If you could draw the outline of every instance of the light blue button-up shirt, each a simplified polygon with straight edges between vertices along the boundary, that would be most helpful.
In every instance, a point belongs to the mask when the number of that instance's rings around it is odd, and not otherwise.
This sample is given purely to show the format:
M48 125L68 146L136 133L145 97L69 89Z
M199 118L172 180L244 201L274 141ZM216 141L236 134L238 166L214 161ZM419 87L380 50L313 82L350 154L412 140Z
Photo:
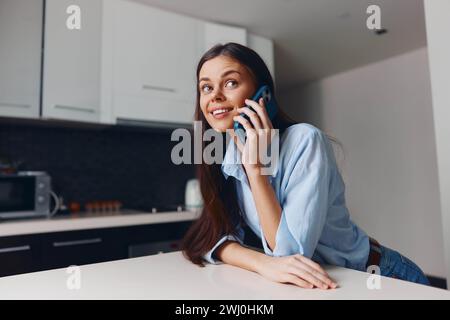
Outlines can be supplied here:
M226 179L235 178L237 197L244 216L244 221L261 240L265 253L271 256L284 256L300 254L322 264L330 264L365 271L369 250L369 239L366 233L351 221L345 200L345 186L337 166L333 150L327 137L321 130L309 124L301 123L288 127L280 139L280 148L279 159L269 179L282 209L281 219L276 235L276 244L273 252L268 246L262 230L250 187L244 170L241 163L236 161L236 157L240 157L240 152L234 142L230 140L221 168ZM244 232L241 225L237 227L238 238L232 235L224 235L218 242L203 258L210 263L220 265L221 261L213 257L214 250L228 239L243 244Z

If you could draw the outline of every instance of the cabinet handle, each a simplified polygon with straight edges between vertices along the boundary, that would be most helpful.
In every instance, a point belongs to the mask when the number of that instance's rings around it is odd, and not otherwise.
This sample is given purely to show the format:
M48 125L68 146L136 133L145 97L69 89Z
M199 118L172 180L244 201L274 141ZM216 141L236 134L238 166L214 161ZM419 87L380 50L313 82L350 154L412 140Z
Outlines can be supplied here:
M73 241L59 242L54 242L53 245L55 247L63 247L81 245L90 244L101 243L103 239L99 238L95 238L93 239L77 240Z
M154 90L159 91L170 92L174 93L177 91L173 88L161 87L155 86L144 84L142 87L142 89L147 90Z
M56 105L53 107L60 109L62 109L74 111L80 111L90 113L95 113L95 110L91 109L84 108L75 106L61 105Z
M0 106L3 107L14 107L25 108L29 108L32 106L30 105L24 104L10 103L6 103L0 102Z
M121 118L117 118L116 120L116 124L118 125L135 126L139 126L146 127L163 129L165 130L170 129L185 128L190 129L192 128L192 124L185 123L167 122L162 122L147 120L140 120Z
M24 245L26 246L22 246L14 247L4 248L0 249L0 253L8 253L12 252L27 251L31 249L30 245Z

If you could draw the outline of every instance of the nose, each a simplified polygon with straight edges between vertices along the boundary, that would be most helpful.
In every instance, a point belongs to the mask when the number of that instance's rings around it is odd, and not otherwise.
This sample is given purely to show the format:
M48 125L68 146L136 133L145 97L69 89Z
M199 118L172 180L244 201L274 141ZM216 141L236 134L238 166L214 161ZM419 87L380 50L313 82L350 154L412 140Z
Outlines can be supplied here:
M218 89L217 89L213 91L213 96L212 94L211 102L222 101L226 100L225 99L224 94L223 96L222 90Z

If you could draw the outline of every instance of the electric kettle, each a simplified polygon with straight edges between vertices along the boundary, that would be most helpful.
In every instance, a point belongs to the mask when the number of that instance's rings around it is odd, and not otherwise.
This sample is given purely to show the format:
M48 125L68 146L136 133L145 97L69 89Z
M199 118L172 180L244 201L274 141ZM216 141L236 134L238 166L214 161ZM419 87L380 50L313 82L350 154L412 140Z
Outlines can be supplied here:
M187 181L186 185L185 194L185 204L186 210L191 211L200 211L203 207L203 201L200 189L200 184L198 180L199 179L192 179Z

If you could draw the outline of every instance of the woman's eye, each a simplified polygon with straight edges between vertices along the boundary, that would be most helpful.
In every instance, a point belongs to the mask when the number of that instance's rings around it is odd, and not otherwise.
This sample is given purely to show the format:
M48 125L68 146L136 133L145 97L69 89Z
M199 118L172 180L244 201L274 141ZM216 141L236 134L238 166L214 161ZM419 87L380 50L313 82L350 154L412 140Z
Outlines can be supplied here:
M203 85L201 88L202 92L209 93L211 91L211 87L208 85Z
M236 86L237 85L237 81L233 80L230 80L226 82L226 87L230 87L232 88Z

